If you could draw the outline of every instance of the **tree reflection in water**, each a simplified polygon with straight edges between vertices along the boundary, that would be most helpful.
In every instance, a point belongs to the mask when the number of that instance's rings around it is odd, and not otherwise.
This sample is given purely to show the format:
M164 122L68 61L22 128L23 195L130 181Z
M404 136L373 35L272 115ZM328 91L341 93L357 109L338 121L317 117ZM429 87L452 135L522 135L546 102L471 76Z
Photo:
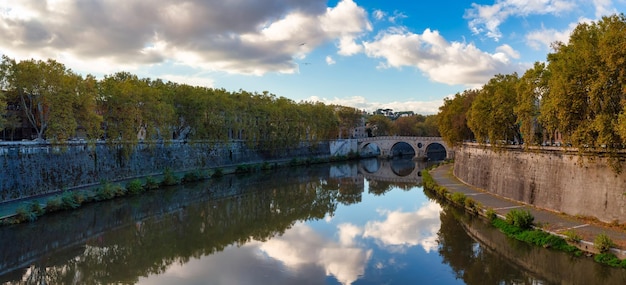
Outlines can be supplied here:
M228 263L253 258L260 251L275 264L281 264L311 282L324 283L325 275L332 275L339 282L347 284L360 280L373 283L412 283L428 280L430 267L421 268L426 263L434 263L454 273L448 278L461 280L466 284L583 284L591 284L601 281L607 285L626 280L625 272L597 265L588 259L572 258L566 255L512 241L496 230L454 208L431 201L410 209L397 209L397 200L388 208L381 208L381 202L372 202L372 194L379 200L399 193L411 198L420 191L421 180L413 182L365 179L369 174L359 172L354 164L343 164L331 167L321 166L273 171L244 176L226 176L221 179L152 192L144 195L85 206L79 210L42 218L34 223L0 228L0 240L14 242L1 250L0 283L15 284L81 284L138 283L143 276L162 275L173 268L181 268L209 256L219 257L208 262L220 273L228 269ZM340 207L348 207L368 208L376 216L355 221L343 221L327 237L307 223L332 218ZM294 283L294 278L283 275L270 277L277 283ZM262 272L276 272L262 267L251 269L257 262L240 265L245 268ZM246 281L262 283L255 274L240 277ZM368 168L379 173L408 173L404 170L390 171ZM225 254L234 247L248 252L235 254ZM389 167L390 164L369 162L370 166Z

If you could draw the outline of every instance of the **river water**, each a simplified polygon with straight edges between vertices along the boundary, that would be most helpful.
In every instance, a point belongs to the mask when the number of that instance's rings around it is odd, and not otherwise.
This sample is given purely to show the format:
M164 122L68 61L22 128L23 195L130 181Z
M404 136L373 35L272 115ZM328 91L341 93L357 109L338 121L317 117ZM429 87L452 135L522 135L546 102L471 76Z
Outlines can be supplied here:
M587 257L577 258L547 249L533 247L511 240L478 219L429 198L421 186L421 169L426 166L407 160L384 161L371 159L358 162L275 170L244 175L231 175L203 182L163 189L137 196L84 206L79 210L43 217L36 222L0 228L1 249L0 283L7 284L357 284L625 284L626 272L597 264Z

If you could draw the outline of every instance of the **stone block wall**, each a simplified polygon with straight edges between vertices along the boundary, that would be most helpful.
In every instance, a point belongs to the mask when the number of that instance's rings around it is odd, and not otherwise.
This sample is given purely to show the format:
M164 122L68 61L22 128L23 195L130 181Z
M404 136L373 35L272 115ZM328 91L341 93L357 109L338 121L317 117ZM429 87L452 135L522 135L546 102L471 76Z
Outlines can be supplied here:
M160 174L167 168L176 172L249 163L258 163L266 160L285 159L296 157L306 157L329 156L329 141L312 144L303 143L298 147L271 152L258 151L247 147L241 140L227 143L199 142L190 143L180 142L159 143L121 144L117 145L76 143L59 146L26 142L22 143L4 143L0 145L0 202L52 193L64 189L70 189L97 184L102 180L115 181Z
M489 148L479 146L465 145L457 149L455 155L454 173L456 177L471 185L484 189L495 194L546 209L573 215L595 217L604 222L626 223L626 170L619 174L613 171L609 166L605 158L599 157L592 159L580 156L575 152L567 152L561 149L547 150L540 149L525 151L518 149L507 149L499 151L494 151Z

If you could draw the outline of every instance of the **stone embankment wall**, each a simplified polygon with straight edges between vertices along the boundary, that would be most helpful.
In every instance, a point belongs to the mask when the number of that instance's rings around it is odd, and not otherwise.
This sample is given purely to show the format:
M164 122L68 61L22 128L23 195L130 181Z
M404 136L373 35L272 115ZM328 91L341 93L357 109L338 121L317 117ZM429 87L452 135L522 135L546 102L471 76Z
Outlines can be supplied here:
M475 145L464 145L457 149L455 154L454 175L468 184L505 197L543 208L576 216L594 217L604 222L626 223L626 170L619 174L615 173L609 166L605 158L599 157L592 158L579 156L576 152L568 152L561 149L538 149L524 151L520 149L507 149L499 151L494 151L489 148Z
M61 190L93 185L105 181L115 181L162 174L166 168L178 172L248 163L258 163L266 160L287 159L298 157L310 157L329 156L329 142L322 142L312 145L303 143L299 147L279 150L273 153L258 151L247 147L243 141L225 143L201 142L188 143L182 142L126 144L117 145L76 143L59 146L27 142L21 143L0 143L0 203L12 200L52 193Z

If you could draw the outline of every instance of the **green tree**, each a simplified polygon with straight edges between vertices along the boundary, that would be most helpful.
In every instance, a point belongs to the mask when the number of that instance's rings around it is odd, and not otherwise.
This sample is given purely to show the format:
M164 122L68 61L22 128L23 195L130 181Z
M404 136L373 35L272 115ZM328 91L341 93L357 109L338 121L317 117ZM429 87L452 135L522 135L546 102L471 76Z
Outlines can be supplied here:
M488 82L479 93L472 105L468 114L468 125L480 143L488 141L494 146L509 141L518 140L520 135L516 117L513 109L517 102L516 87L519 80L516 73L509 75L497 75Z
M387 117L383 115L378 114L371 116L368 120L367 127L371 132L372 136L387 136L395 134L395 129L392 121Z
M623 126L626 121L624 115L626 84L626 48L626 17L622 14L602 18L599 22L583 23L578 25L572 33L568 43L558 43L554 45L555 52L548 55L550 77L548 84L550 92L542 98L541 114L542 120L547 126L558 129L563 135L564 139L580 149L598 147L613 149L622 147L626 133Z
M49 127L53 128L52 138L63 140L75 134L76 124L72 114L75 86L76 81L72 79L77 76L62 64L52 60L43 61L30 59L18 62L5 56L1 64L2 70L3 84L14 99L20 104L25 116L35 130L38 139L43 139Z
M334 106L337 116L339 123L339 131L338 138L351 138L350 130L356 127L360 126L363 115L361 111L355 108L336 105L338 106Z
M2 92L0 89L0 130L5 129L7 126L7 119L8 113L6 112L7 110L7 104L6 97L3 90Z
M467 90L463 92L455 94L454 98L445 98L443 106L439 107L439 112L436 118L436 123L439 133L447 144L451 146L461 143L465 140L473 140L475 137L473 132L468 126L467 119L468 113L475 99L479 95L479 90Z
M544 63L536 62L533 68L526 71L519 81L517 88L517 100L518 104L514 107L514 112L517 117L517 122L520 127L520 131L526 148L530 145L539 144L542 140L542 131L538 121L539 115L539 104L541 99L548 91L547 81L549 74Z

